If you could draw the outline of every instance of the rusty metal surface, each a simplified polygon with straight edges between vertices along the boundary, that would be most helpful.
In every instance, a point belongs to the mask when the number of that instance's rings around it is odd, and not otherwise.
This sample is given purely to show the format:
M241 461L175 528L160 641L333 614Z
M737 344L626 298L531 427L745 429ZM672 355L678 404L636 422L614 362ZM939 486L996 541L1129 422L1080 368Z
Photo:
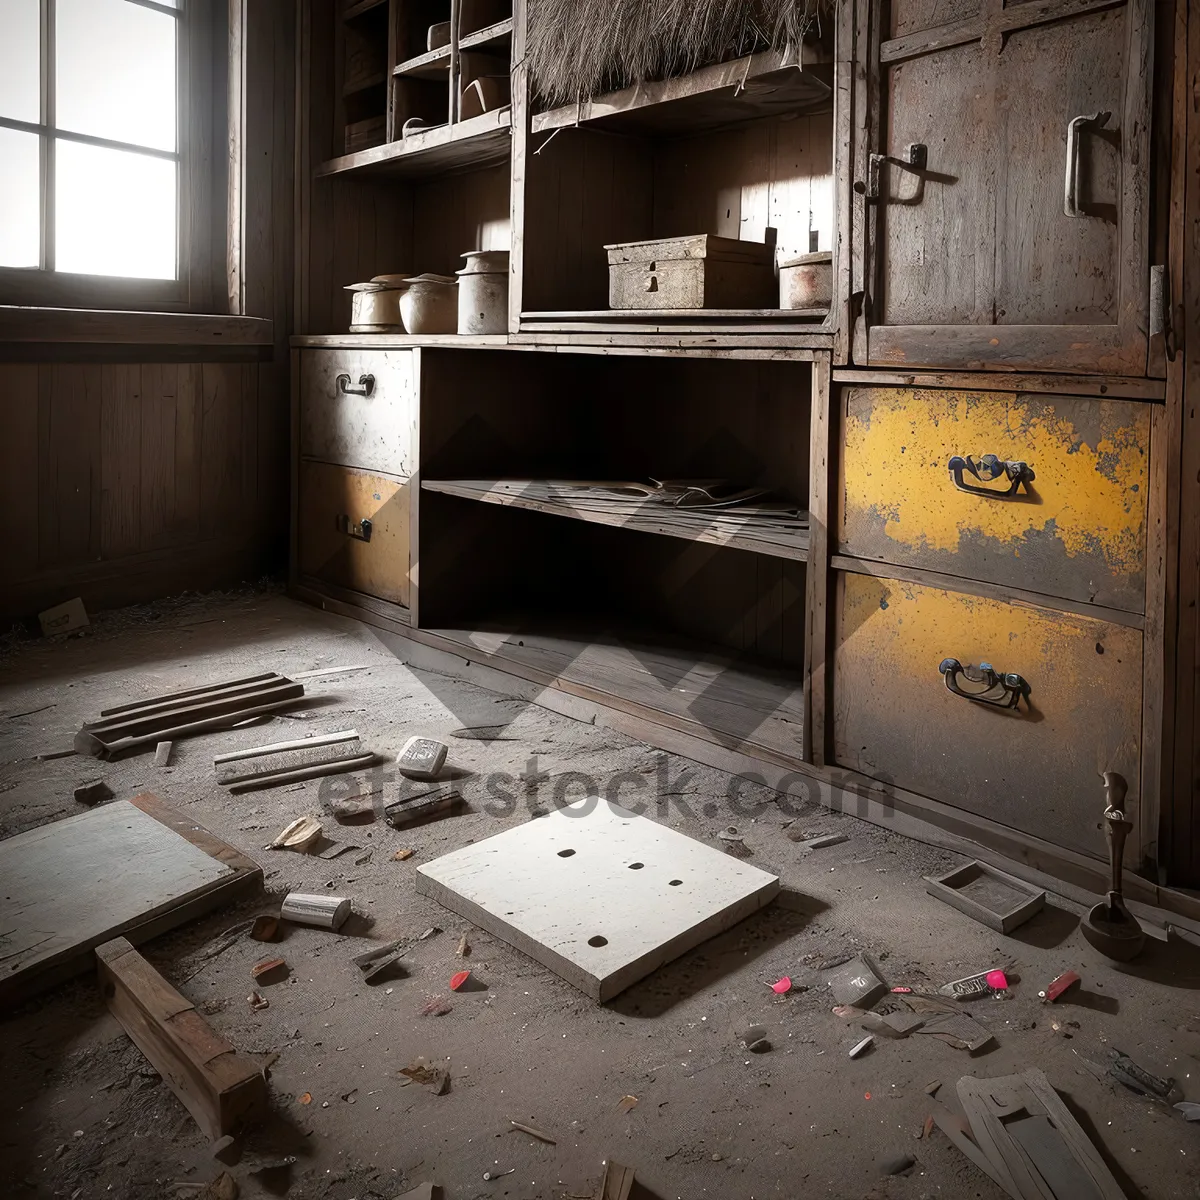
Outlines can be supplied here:
M1081 616L960 594L917 584L846 573L840 577L834 664L834 750L841 764L1047 840L1103 858L1101 771L1115 770L1132 782L1138 779L1142 651L1141 631ZM1015 709L989 707L950 693L938 668L948 655L973 668L986 661L999 672L1017 672L1029 683L1029 696Z
M971 391L865 387L844 392L843 486L839 538L842 553L927 569L1135 612L1144 612L1149 406L1101 399ZM956 489L947 465L953 456L990 454L1027 463L1036 477L1012 497L984 496ZM1000 493L1008 485L1003 481L988 486Z

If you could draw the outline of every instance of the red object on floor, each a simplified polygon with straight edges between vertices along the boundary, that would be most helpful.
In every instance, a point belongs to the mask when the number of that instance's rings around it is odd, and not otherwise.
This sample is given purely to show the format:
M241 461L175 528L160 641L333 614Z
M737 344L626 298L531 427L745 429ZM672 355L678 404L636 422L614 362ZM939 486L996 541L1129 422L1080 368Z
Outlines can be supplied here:
M470 976L471 971L460 971L451 977L449 985L451 990L456 991L460 990Z
M769 985L775 993L782 995L790 991L792 984L791 978L786 976Z
M1074 985L1081 982L1081 977L1076 971L1069 970L1056 978L1041 995L1043 1002L1048 1003L1053 1003L1065 992Z

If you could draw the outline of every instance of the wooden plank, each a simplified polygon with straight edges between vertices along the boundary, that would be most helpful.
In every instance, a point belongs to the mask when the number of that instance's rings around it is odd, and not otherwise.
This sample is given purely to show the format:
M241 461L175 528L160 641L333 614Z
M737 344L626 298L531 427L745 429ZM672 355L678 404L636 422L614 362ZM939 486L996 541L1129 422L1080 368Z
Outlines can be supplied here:
M36 569L38 553L39 509L39 367L34 364L0 366L0 540L5 548L5 591L9 582Z
M122 936L96 947L100 989L110 1010L195 1119L202 1132L213 1140L242 1132L246 1126L266 1116L268 1108L266 1075L211 1029L189 1001L172 988Z
M834 405L840 402L830 384L830 359L822 355L813 363L812 412L810 430L810 514L810 540L808 560L806 610L807 624L804 648L805 714L807 719L804 758L820 766L827 762L831 673L827 668L830 642L830 593L832 577L829 567L830 555L833 548L830 535L831 499L836 473L834 439L839 437L840 425Z
M113 364L102 367L101 424L101 552L104 558L117 558L140 551L142 544L141 510L142 496L141 443L141 371L137 365Z
M89 968L94 947L123 934L136 943L226 903L245 888L261 886L261 869L235 849L147 793L130 802L119 801L26 832L0 842L0 862L6 883L7 922L0 973L0 1004L7 1005L25 995Z
M97 366L46 364L39 371L38 523L40 568L86 561L100 556L101 471L100 466L101 368Z
M1084 395L1154 401L1163 401L1165 394L1164 381L1149 379L1078 375L1065 376L1034 373L990 373L986 375L962 372L869 370L870 369L834 369L833 381L865 385L928 388L954 388L1008 391L1027 393Z
M526 63L527 5L520 3L514 5L513 34L511 57L512 65L510 80L512 136L510 190L510 246L509 333L515 333L519 331L524 296L527 159L530 143L530 104L528 68Z
M72 342L141 345L241 346L271 344L273 333L270 321L254 318L200 314L96 310L0 305L0 343L23 342Z

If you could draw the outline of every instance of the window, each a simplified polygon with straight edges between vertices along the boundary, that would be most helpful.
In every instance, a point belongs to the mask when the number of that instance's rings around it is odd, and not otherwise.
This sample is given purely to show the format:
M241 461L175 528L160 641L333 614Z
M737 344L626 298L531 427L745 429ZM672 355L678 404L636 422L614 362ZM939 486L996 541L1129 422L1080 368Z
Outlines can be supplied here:
M205 141L183 121L188 101L183 83L197 75L185 42L204 0L0 0L0 299L11 302L19 292L35 302L45 296L70 303L121 296L182 303L188 299L188 225L208 219L187 196L188 179L197 179L205 165L189 159L189 145Z

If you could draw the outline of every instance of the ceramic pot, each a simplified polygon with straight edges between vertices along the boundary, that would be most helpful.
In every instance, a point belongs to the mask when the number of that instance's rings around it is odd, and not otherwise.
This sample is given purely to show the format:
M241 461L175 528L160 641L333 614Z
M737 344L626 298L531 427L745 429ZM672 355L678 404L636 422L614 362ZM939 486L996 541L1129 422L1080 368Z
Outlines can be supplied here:
M457 272L459 280L458 297L458 334L466 335L506 334L508 329L509 251L475 251L466 253L462 256L466 261L465 267Z
M399 305L404 326L409 334L454 334L457 328L457 281L452 277L427 273L407 279L408 287L401 295Z
M406 276L401 274L375 276L371 281L349 285L344 289L351 293L351 320L348 331L355 333L402 333L404 329L399 306L400 297L407 288Z

